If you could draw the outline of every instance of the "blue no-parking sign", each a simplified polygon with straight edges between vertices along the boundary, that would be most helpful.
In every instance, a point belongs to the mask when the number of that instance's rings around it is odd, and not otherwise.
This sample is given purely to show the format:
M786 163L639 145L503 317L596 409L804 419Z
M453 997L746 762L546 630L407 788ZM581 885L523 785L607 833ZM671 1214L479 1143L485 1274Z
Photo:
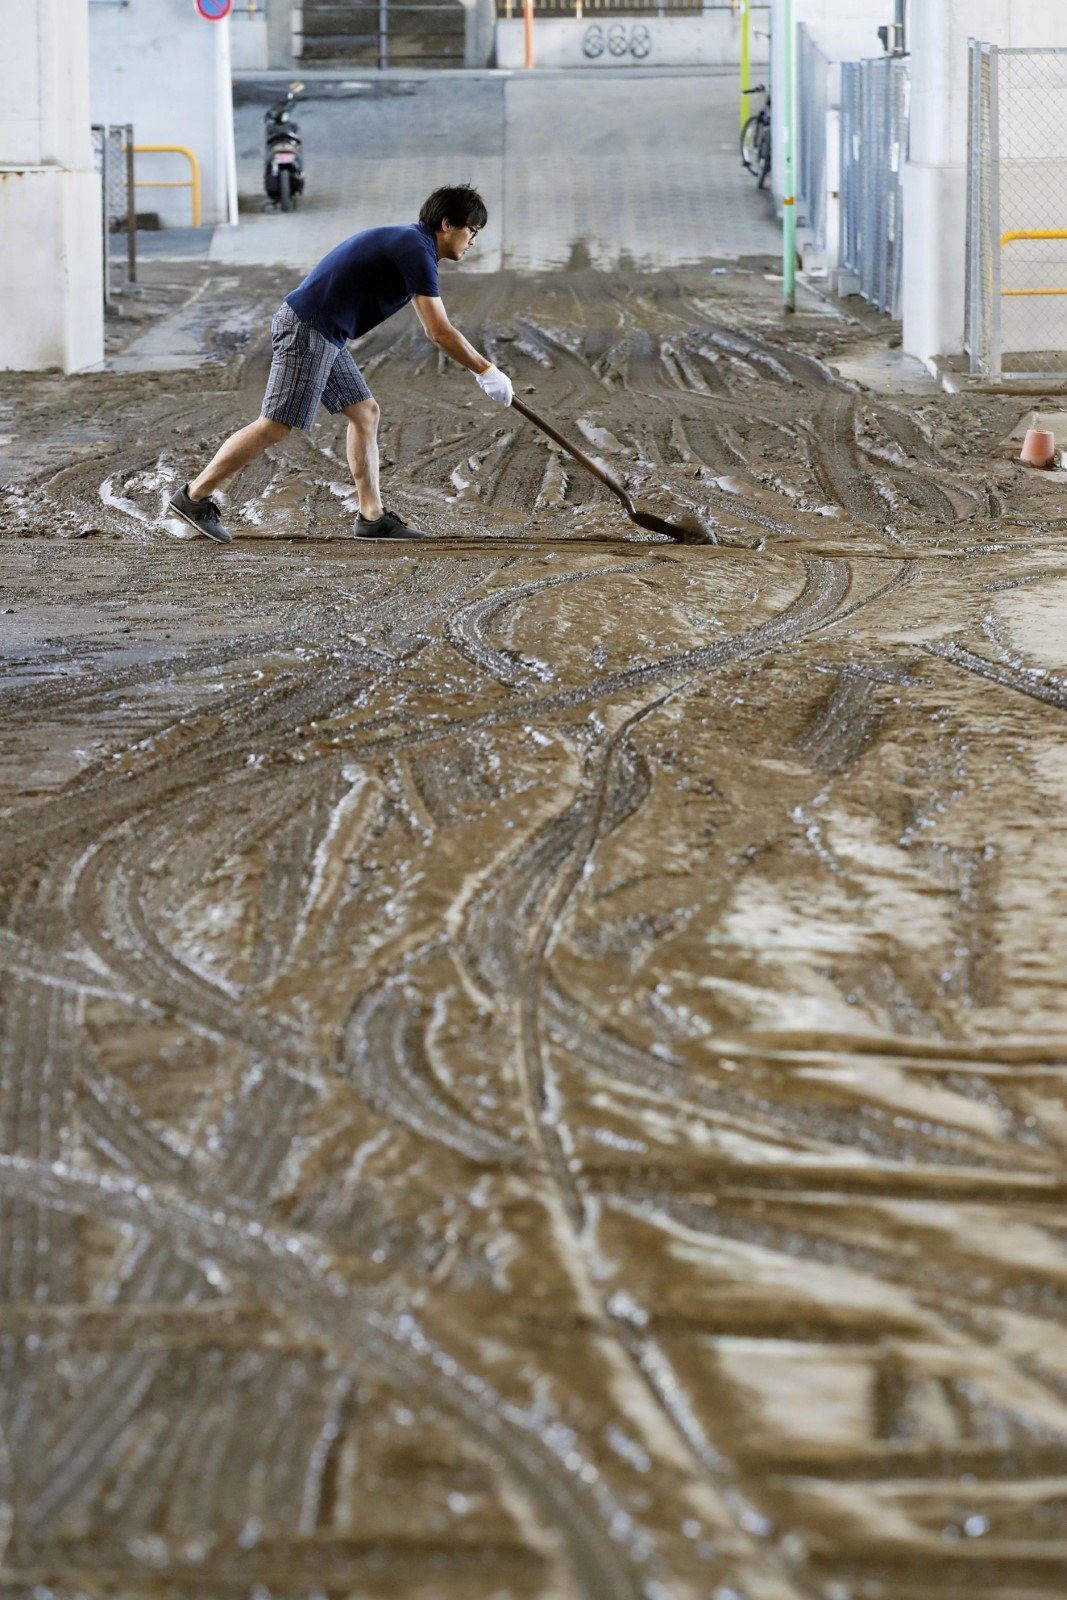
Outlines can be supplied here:
M216 21L221 20L227 16L231 10L232 0L195 0L197 10L201 16L207 20Z

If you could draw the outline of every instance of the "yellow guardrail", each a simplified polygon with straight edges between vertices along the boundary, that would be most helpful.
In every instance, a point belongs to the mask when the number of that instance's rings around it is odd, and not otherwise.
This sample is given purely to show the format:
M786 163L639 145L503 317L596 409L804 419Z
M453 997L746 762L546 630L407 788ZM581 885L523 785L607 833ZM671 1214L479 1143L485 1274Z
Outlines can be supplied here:
M1002 234L1000 240L1001 248L1010 243L1016 241L1067 239L1067 229L1017 230L1008 231ZM1001 297L1058 296L1067 295L1067 287L1063 288L1041 288L1001 289Z
M177 144L146 144L133 146L135 155L151 153L172 153L184 156L190 164L190 180L149 180L135 179L135 187L179 187L192 189L192 223L195 228L199 228L201 223L201 191L199 162L193 151L188 146Z

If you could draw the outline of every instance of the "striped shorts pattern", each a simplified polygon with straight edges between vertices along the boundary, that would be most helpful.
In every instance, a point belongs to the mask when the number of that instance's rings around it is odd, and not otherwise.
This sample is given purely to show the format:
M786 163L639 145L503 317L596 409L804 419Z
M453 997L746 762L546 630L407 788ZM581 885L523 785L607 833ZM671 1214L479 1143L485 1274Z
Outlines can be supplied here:
M272 361L260 415L291 427L310 430L320 401L332 415L348 406L370 398L370 391L347 347L338 347L297 316L290 306L283 302L271 322Z

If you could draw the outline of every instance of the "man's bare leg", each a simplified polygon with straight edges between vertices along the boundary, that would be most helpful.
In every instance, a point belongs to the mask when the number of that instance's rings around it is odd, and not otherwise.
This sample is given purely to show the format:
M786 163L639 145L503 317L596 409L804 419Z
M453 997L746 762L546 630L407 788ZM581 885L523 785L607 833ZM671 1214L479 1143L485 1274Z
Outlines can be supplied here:
M288 426L264 417L260 417L228 438L221 446L207 467L188 484L188 495L195 500L205 498L243 467L258 457L269 445L285 438L293 430Z
M346 454L353 479L358 491L361 515L369 521L375 521L383 516L379 479L379 457L377 434L380 410L376 401L371 398L346 407L343 412L348 421L346 444Z

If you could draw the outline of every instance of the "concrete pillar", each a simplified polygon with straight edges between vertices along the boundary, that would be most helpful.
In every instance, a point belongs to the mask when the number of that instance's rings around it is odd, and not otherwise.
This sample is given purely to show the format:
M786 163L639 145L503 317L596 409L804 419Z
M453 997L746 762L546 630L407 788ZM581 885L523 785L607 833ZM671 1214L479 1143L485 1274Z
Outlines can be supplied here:
M69 373L98 365L103 361L102 234L100 179L93 168L89 105L88 6L65 0L26 0L5 9L5 36L0 71L0 368L35 371L56 366Z
M267 66L273 70L291 70L294 65L292 30L293 0L266 0L267 56Z
M908 23L911 64L909 155L904 174L902 340L906 352L924 361L963 350L965 294L968 41L969 37L1008 48L1061 47L1067 45L1067 7L1049 5L1047 0L969 0L965 7L956 0L924 0L909 7Z
M465 38L464 67L482 69L495 64L496 0L463 0L465 11Z
M923 360L961 350L964 330L968 37L1001 40L1010 10L1008 0L975 0L962 11L949 0L927 0L923 6L911 6L908 41L911 54L909 155L904 174L902 338L906 352Z

